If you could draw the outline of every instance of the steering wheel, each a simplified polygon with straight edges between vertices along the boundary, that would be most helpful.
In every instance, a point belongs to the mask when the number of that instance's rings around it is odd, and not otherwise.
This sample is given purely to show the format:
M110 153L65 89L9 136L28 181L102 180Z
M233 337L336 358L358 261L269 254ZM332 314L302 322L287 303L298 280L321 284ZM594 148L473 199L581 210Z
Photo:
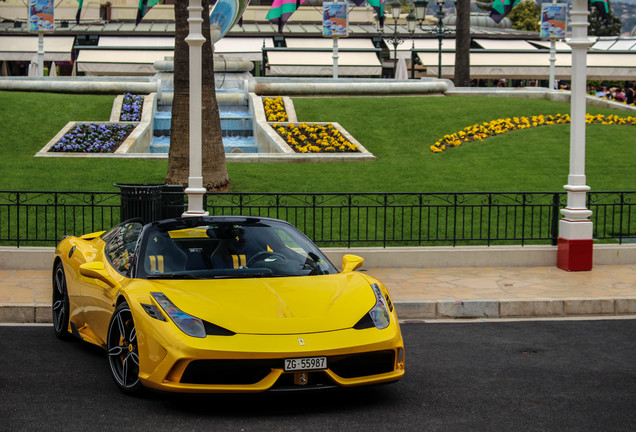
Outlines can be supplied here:
M247 266L250 267L257 261L265 261L269 257L272 261L277 262L281 262L283 263L287 261L286 257L280 253L268 251L262 251L257 253L248 261Z

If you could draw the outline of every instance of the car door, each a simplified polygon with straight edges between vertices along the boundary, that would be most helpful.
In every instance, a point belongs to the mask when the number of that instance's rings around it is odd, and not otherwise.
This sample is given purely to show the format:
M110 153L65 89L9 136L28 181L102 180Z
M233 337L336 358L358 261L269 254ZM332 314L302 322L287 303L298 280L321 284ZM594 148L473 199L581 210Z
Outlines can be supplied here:
M98 338L100 343L105 343L108 327L115 305L115 301L121 287L126 281L129 268L134 256L136 243L142 226L137 222L122 225L121 229L108 239L104 246L103 253L96 257L96 261L103 263L103 270L109 277L111 283L107 283L99 278L91 278L82 288L82 295L85 304L84 311L86 322L94 335Z

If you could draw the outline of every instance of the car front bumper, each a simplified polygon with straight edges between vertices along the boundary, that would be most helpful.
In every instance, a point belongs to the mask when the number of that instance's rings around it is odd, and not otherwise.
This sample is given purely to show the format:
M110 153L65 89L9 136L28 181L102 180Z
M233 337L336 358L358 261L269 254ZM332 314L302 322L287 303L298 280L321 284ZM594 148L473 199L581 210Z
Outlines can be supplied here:
M137 312L136 326L139 345L140 367L139 377L144 386L163 391L200 393L240 393L261 392L269 390L300 390L333 387L348 387L395 382L405 374L404 346L396 315L392 313L392 324L382 331L374 328L361 330L349 329L320 333L277 335L237 334L230 336L208 336L204 338L196 338L185 335L170 321L164 322L148 317L139 305ZM292 358L323 357L327 357L327 368L322 370L284 371L284 360Z

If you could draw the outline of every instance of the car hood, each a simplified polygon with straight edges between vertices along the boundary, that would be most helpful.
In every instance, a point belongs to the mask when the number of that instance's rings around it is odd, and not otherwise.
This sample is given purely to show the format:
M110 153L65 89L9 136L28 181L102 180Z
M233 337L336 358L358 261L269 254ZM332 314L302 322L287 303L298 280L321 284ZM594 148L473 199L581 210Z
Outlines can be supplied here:
M161 291L182 311L237 333L250 334L289 334L310 333L339 330L353 327L375 305L375 296L366 277L356 273L340 273L342 274L296 277L170 281L158 280L152 282L156 291Z

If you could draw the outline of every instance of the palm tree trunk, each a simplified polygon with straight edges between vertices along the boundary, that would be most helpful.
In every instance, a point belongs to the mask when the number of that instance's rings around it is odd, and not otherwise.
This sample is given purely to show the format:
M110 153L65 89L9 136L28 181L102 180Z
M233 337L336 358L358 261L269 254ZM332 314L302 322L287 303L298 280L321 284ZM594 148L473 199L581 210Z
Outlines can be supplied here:
M470 87L470 9L471 5L470 0L458 0L456 6L457 15L456 28L456 41L455 64L454 85L460 87Z
M174 88L174 95L172 109L171 132L171 139L168 170L166 177L166 184L180 184L187 187L189 174L189 47L185 40L189 33L188 16L188 0L176 0L174 4L175 12ZM202 122L202 167L203 185L210 191L225 191L229 189L230 183L225 162L225 155L223 147L219 113L215 92L214 79L213 51L210 39L209 12L208 1L202 1L203 11L203 22L202 31L206 39L202 47Z

